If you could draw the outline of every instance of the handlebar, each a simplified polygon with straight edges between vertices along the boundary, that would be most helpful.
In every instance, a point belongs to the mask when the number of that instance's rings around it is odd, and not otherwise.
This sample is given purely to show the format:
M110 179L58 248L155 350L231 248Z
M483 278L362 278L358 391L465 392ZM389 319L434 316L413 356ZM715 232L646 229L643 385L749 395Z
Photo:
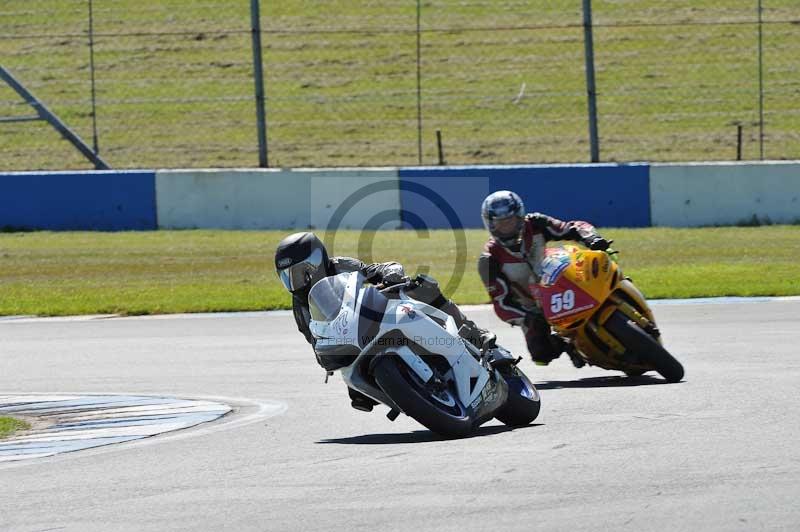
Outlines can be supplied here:
M395 284L379 290L380 294L387 294L396 293L402 290L411 289L420 286L420 282L418 278L410 279L406 281Z

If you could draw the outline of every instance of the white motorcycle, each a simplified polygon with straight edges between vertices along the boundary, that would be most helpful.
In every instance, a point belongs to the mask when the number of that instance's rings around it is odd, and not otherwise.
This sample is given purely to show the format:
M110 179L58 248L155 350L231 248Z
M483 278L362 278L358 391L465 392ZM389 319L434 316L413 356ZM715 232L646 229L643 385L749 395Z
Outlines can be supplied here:
M460 336L453 318L445 312L409 297L406 292L419 285L420 278L380 290L374 286L366 285L363 275L357 272L348 272L325 278L314 285L309 293L310 329L316 339L315 349L319 357L328 357L326 366L340 370L348 386L390 407L387 417L392 421L402 412L412 417L429 429L446 437L464 437L493 417L508 425L517 426L528 424L537 417L540 409L540 397L535 387L519 368L510 352L498 346L482 352Z

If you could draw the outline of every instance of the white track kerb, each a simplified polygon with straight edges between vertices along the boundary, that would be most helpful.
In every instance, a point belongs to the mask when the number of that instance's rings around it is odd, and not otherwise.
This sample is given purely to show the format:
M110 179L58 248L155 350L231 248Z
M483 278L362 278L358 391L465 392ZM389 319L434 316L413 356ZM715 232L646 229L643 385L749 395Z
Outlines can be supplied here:
M168 432L184 429L215 420L232 411L231 407L226 404L203 400L187 400L170 397L119 395L0 395L0 415L20 417L32 421L33 429L0 442L0 462L6 462L45 457L68 452L142 439Z
M108 319L145 320L192 319L198 319L217 318L226 316L233 317L292 316L292 310L272 310L268 311L256 311L205 313L175 314L131 316L111 315L92 315L53 317L41 317L24 315L16 316L0 316L0 323L26 323L43 321L52 322L90 321ZM760 296L744 297L733 296L729 297L715 297L701 298L648 300L648 304L655 305L684 305L750 303L760 303L774 301L800 301L800 296ZM484 304L458 306L464 311L491 309L491 305Z

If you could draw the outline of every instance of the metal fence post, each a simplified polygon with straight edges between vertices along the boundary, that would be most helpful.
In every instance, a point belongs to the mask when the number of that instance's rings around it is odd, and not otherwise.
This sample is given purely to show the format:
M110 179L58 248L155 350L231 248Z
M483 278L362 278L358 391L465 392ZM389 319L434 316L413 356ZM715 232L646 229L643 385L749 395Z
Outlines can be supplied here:
M96 104L96 90L95 75L94 52L94 31L93 8L93 1L89 0L89 40L90 62L91 88L92 129L93 133L93 149L95 154L99 154L99 143L97 129Z
M597 120L596 91L593 44L591 0L583 0L583 20L585 52L585 64L588 104L588 113L591 159L593 163L599 162L599 142Z
M758 63L759 97L759 140L760 160L764 160L764 95L763 72L763 13L762 0L758 0Z
M261 44L260 10L259 0L251 0L251 24L253 56L253 68L255 87L256 113L257 115L257 130L259 149L259 166L263 168L268 168L266 128L265 99L263 79Z
M416 77L417 121L418 151L418 164L422 165L422 115L421 92L421 0L417 0L416 7Z

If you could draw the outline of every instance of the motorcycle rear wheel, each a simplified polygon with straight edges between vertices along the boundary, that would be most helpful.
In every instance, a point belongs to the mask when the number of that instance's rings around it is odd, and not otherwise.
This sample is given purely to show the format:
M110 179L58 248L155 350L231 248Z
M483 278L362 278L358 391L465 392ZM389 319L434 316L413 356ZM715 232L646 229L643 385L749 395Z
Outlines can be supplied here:
M459 402L455 401L456 407L447 408L431 397L429 392L420 380L405 364L400 357L388 355L378 362L373 369L373 375L380 388L407 414L435 433L448 438L460 438L468 435L474 430L473 421Z
M625 348L640 359L642 363L650 365L669 382L679 382L684 376L684 368L661 344L621 312L617 310L609 318L604 325L607 330L622 343Z

